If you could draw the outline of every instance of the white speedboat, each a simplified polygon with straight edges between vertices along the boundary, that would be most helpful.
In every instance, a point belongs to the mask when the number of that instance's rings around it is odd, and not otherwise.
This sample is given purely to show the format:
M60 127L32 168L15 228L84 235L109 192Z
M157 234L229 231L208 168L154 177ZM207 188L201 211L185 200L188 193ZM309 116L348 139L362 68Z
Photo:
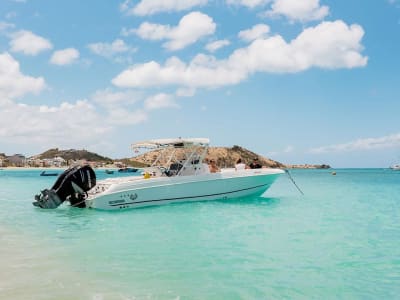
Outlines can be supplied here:
M390 169L395 170L400 170L400 164L397 164L390 166Z
M36 197L36 205L45 208L53 208L66 200L70 201L72 206L86 207L104 210L117 210L172 203L236 198L253 195L262 195L284 171L280 169L272 169L268 168L239 170L231 169L223 169L219 172L210 173L208 165L203 163L209 144L209 140L201 138L179 139L169 139L153 140L137 143L133 145L136 153L140 150L157 150L158 155L155 159L151 167L145 168L140 176L135 176L105 179L97 183L93 182L93 174L88 170L74 170L81 173L77 178L83 180L69 184L72 196L68 196L67 199L57 199L59 185L55 185L50 191L46 190ZM88 184L84 184L86 175Z

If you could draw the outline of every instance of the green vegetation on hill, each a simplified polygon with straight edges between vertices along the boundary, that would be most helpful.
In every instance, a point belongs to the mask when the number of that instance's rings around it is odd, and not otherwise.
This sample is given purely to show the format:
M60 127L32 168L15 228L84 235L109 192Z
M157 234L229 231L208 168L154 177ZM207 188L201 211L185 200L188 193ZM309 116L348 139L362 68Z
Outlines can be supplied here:
M50 149L36 156L37 158L42 159L50 159L56 157L61 157L66 160L84 160L96 162L113 163L113 159L99 155L96 153L90 152L86 150L77 150L73 149L65 150L60 150L57 148L53 148L55 149Z

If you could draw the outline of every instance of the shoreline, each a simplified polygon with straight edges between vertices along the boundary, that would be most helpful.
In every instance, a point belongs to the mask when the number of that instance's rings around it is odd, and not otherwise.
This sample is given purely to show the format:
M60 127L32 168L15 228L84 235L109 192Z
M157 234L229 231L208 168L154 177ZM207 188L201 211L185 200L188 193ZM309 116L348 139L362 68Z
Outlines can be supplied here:
M328 168L324 168L312 167L311 165L307 165L302 167L301 165L295 165L297 166L289 165L291 166L287 166L277 169L288 170L324 170L329 171L341 169L343 170L350 169L377 169L390 170L390 168L388 167L348 167L334 168L332 167ZM39 170L37 171L53 170L62 171L67 169L70 167L0 167L0 172L1 170L5 171L9 170L10 171L18 171ZM113 171L120 169L117 167L97 167L99 168L94 168L95 172L97 170L115 170ZM142 168L137 168L140 169Z
M32 170L65 170L69 168L69 166L65 166L67 167L0 167L0 170L19 170L23 171ZM118 168L116 167L97 167L99 168L94 168L94 170L108 170L106 169L113 170L118 170Z

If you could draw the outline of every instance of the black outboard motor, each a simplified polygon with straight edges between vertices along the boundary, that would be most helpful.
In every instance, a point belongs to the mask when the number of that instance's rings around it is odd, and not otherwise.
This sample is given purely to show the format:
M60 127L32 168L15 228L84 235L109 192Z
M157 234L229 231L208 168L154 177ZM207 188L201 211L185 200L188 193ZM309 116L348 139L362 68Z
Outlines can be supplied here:
M32 205L39 207L49 209L57 208L60 205L65 201L68 200L72 206L83 208L85 207L85 200L87 197L87 192L96 185L96 176L94 170L89 166L78 166L67 169L59 176L53 186L50 190L46 189L40 192L42 193L35 196L35 201Z

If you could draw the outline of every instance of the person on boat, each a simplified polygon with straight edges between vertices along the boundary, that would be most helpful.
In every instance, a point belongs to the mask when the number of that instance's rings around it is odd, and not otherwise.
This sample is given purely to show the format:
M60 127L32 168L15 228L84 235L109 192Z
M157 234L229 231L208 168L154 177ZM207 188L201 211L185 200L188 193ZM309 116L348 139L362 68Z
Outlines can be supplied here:
M257 157L255 158L254 158L252 163L250 164L250 168L253 169L257 169L262 168L262 166L259 162Z
M243 170L248 168L245 163L242 162L241 158L239 158L236 163L235 165L235 169L238 170Z
M210 174L211 173L215 173L220 171L220 170L216 164L216 161L213 159L211 159L209 165Z

